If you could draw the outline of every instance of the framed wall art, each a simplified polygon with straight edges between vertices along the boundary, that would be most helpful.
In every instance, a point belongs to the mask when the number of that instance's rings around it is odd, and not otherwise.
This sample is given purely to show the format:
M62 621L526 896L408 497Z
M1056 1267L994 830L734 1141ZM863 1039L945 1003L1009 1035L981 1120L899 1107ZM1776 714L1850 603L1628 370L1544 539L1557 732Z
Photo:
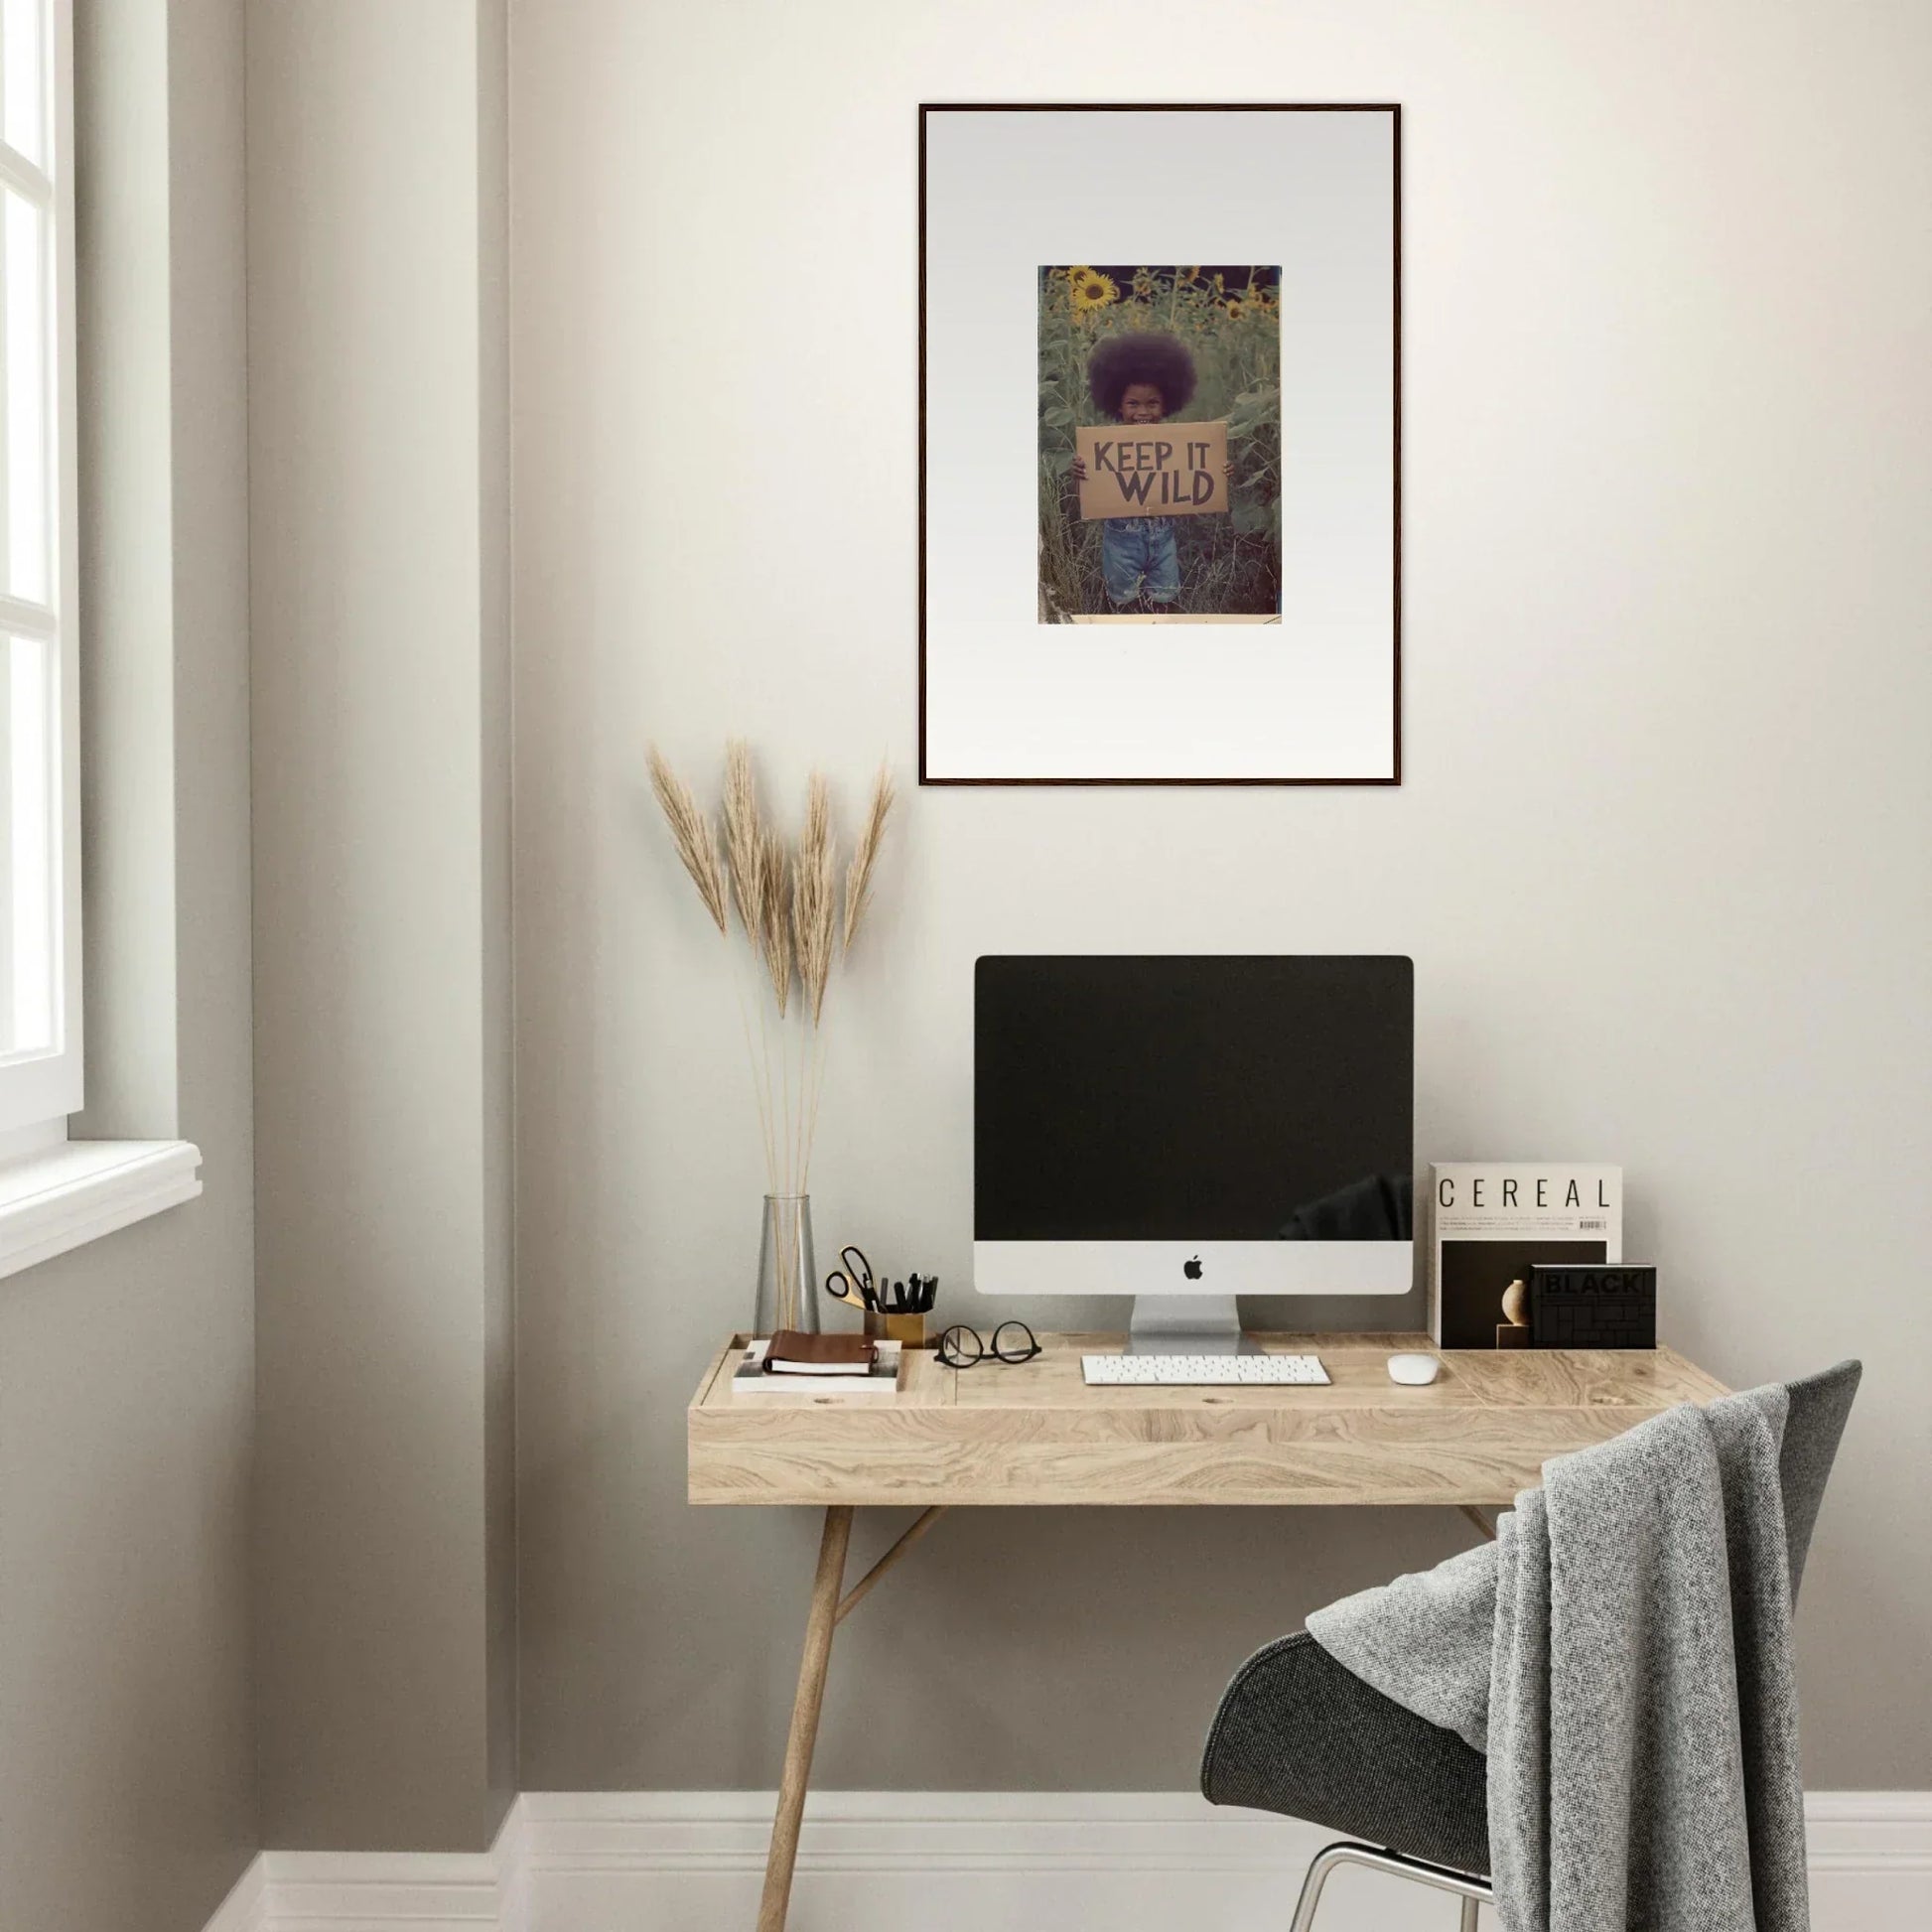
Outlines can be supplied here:
M924 105L919 118L920 773L921 783L1399 783L1400 774L1399 503L1399 109L1393 105Z

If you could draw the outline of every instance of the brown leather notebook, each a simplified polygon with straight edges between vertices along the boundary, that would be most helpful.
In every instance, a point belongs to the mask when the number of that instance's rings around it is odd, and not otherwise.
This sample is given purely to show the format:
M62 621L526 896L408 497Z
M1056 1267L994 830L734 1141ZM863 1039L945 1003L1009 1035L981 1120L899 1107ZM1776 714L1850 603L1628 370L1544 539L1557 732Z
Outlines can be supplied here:
M766 1373L807 1374L848 1374L870 1368L877 1356L876 1342L862 1334L810 1334L793 1330L780 1330L772 1336L764 1361Z

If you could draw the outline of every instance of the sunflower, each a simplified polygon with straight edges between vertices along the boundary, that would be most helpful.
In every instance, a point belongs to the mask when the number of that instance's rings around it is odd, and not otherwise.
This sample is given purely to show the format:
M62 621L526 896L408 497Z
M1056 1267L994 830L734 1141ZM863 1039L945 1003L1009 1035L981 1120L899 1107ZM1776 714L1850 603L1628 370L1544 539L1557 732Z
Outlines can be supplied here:
M1190 285L1199 278L1201 271L1199 266L1184 266L1177 269L1177 282L1182 286Z
M1135 296L1145 299L1151 296L1154 290L1154 277L1147 268L1143 267L1136 271L1132 279L1132 288Z
M1119 288L1110 278L1095 271L1087 270L1084 279L1070 283L1070 294L1076 313L1089 314L1115 302L1119 296Z
M1224 304L1225 312L1231 320L1239 320L1244 312L1243 302L1239 299L1229 299Z

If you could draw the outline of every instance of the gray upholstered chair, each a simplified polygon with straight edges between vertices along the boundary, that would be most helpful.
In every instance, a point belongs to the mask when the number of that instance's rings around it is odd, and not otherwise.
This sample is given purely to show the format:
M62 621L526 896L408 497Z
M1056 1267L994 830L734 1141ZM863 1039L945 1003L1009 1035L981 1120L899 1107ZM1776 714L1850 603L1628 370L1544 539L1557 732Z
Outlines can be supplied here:
M1204 1749L1200 1785L1209 1801L1275 1811L1351 1835L1316 1855L1306 1879L1290 1932L1309 1932L1327 1875L1339 1864L1359 1863L1458 1896L1463 1932L1473 1932L1479 1903L1491 1898L1485 1758L1454 1733L1431 1724L1384 1696L1331 1658L1304 1631L1266 1646L1243 1665L1222 1698ZM1820 1503L1862 1371L1858 1362L1849 1362L1788 1386L1790 1405L1779 1461L1794 1600Z

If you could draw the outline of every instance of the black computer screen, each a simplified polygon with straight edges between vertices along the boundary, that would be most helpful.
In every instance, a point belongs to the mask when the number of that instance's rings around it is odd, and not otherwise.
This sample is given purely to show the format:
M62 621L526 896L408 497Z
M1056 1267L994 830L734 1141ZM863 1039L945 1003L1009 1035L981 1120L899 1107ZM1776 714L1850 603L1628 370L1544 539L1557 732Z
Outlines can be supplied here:
M1413 1095L1413 966L1396 956L985 956L977 962L975 1045L975 1238L981 1240L1149 1240L1410 1239Z

